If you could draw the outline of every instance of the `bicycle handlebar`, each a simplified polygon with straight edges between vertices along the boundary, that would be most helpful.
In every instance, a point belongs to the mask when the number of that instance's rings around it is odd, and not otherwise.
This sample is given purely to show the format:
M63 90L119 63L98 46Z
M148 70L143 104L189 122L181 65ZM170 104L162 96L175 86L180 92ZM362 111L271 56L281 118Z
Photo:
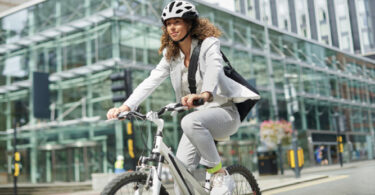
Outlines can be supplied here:
M162 116L166 111L175 111L180 112L185 110L186 108L186 106L184 106L180 103L173 103L169 104L160 109L157 113L158 117ZM118 114L117 117L118 120L122 120L126 118L134 117L139 118L142 120L146 120L147 118L147 116L146 115L136 111L126 111ZM195 106L199 106L204 104L204 99L200 98L200 99L193 100L193 105Z

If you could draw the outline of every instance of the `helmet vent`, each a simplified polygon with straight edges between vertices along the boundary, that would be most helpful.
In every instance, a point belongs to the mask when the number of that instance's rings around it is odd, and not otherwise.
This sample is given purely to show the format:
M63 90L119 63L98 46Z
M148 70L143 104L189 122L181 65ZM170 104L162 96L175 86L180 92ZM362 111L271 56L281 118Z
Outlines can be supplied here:
M180 3L177 3L176 7L178 7L182 5L182 2L178 2Z
M191 6L186 6L185 8L188 10L189 10L193 7Z
M172 2L169 7L169 12L171 12L175 3L176 2Z
M178 14L182 12L184 10L180 9L176 11L176 14Z
M166 15L166 13L163 13L164 18Z

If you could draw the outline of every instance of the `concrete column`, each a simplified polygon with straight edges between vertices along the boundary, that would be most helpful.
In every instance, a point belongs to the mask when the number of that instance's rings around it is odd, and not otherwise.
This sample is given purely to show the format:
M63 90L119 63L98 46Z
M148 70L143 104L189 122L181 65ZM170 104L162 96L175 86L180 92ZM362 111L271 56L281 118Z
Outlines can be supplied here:
M356 7L355 0L348 0L348 5L350 21L351 28L353 41L354 53L359 52L361 51L361 47L359 31L358 21Z
M329 20L331 32L332 46L338 47L339 49L339 38L338 34L336 18L335 7L334 0L327 0L327 4L328 10Z
M51 151L46 151L46 182L52 182L51 166Z
M311 33L311 38L315 40L318 40L317 23L316 22L316 12L315 7L314 0L307 0L308 6L309 18Z
M289 13L291 25L291 30L292 32L297 34L298 33L297 31L296 12L295 5L294 1L296 0L288 0L289 9Z
M278 16L277 7L276 0L270 0L270 5L271 15L272 25L278 27Z
M75 148L73 149L74 161L74 178L75 182L79 182L80 180L80 168L79 163L80 165L79 152L79 148Z
M260 2L259 1L261 0L254 0L254 4L256 17L257 20L261 20L261 15Z

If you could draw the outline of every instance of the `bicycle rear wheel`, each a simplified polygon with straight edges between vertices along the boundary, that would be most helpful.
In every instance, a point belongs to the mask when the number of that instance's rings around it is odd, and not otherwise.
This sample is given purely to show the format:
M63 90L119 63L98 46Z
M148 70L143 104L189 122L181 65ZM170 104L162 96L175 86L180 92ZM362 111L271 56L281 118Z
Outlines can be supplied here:
M239 165L232 165L228 167L226 167L226 168L228 172L233 178L235 180L236 186L234 191L233 194L238 195L245 195L251 194L256 195L260 195L261 193L258 185L257 182L252 174L248 169L243 166Z
M145 173L139 172L128 172L121 175L120 175L108 183L101 193L101 195L125 195L134 194L138 192L137 194L142 195L146 195L150 194L151 195L152 193L151 186L150 188L146 188L146 184L147 176L149 176ZM161 195L168 195L168 193L163 185L162 187L161 185L160 194Z

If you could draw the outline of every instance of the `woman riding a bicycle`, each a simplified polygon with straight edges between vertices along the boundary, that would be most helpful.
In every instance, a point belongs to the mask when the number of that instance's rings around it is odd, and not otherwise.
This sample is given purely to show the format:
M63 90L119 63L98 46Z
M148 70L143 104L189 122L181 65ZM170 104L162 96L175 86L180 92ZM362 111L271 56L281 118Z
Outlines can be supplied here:
M220 30L216 27L207 19L199 18L198 13L194 5L186 1L177 0L169 3L163 10L161 17L163 24L162 30L161 45L159 51L163 56L156 68L152 70L150 76L137 86L133 93L130 96L120 107L110 109L107 113L107 119L116 118L119 113L125 111L135 110L138 106L144 100L169 76L170 76L176 99L189 108L194 108L195 110L184 117L181 122L181 126L183 130L183 134L178 146L176 157L182 162L191 170L195 169L199 163L207 167L207 172L215 174L211 177L212 187L211 194L230 194L234 187L234 182L232 178L222 166L220 157L215 145L214 140L221 139L228 137L236 132L241 122L239 113L233 101L243 101L247 99L259 99L260 96L238 83L225 76L223 69L223 60L220 50L220 42L218 38L221 34ZM198 65L196 75L196 93L191 93L188 82L188 70L190 59L194 49L201 41L201 50L198 59ZM193 101L198 99L203 99L205 103L199 107L193 106ZM176 193L180 194L178 187L176 186Z

